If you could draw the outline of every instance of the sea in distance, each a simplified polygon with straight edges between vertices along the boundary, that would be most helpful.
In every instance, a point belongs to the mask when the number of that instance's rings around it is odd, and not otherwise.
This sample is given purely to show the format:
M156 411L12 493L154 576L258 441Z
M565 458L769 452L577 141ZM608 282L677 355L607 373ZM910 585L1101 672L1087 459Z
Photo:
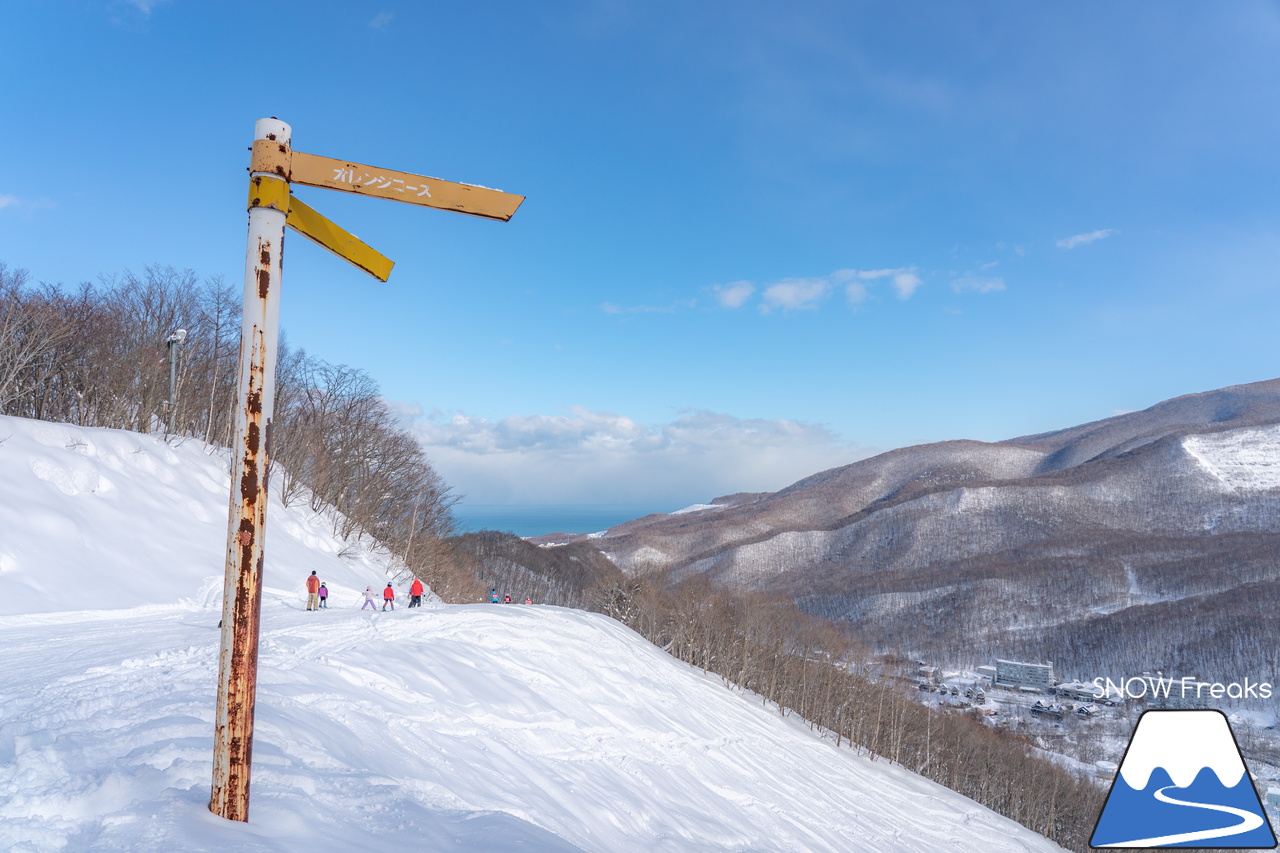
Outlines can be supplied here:
M672 512L682 507L619 505L530 505L472 504L460 502L452 508L460 532L473 532L481 530L493 530L510 533L522 537L532 537L555 533L571 533L586 534L600 532L617 525L656 512Z

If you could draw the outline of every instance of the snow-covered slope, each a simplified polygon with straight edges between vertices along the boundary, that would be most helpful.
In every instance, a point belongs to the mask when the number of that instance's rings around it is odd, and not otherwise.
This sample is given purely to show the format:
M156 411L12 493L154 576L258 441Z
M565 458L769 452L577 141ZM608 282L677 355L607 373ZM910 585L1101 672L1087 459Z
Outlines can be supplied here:
M168 603L194 596L204 603L221 592L230 484L229 464L225 453L207 450L196 440L170 440L119 430L94 429L0 416L0 614L119 608ZM315 569L339 602L352 603L367 584L385 585L388 557L361 545L335 541L330 523L304 506L284 507L276 493L271 493L263 584L270 589L304 592L305 577Z
M1182 439L1183 448L1215 478L1226 489L1234 492L1247 491L1280 491L1280 424L1258 427L1233 430L1217 433L1190 435Z
M230 823L208 813L219 610L208 579L220 571L222 486L218 465L195 448L166 448L151 438L120 433L47 427L9 419L0 424L0 465L0 547L9 559L0 586L0 849L20 851L536 851L1045 851L1059 849L1037 835L929 781L849 751L679 662L606 617L546 606L441 605L385 613L358 610L349 599L321 612L306 612L299 583L313 566L353 587L378 574L374 556L338 557L320 522L275 506L268 522L269 578L264 605L250 822ZM89 591L44 602L44 612L18 614L13 599L68 589ZM189 537L208 539L215 554L207 558ZM39 530L9 526L25 516L38 521Z

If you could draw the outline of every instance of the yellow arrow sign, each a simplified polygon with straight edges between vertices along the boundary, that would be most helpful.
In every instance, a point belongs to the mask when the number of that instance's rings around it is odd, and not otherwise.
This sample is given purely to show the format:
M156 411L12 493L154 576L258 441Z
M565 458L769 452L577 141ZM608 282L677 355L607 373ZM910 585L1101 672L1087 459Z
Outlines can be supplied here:
M330 251L384 282L388 280L394 262L384 256L292 195L288 202L286 225Z
M296 184L331 189L441 209L504 221L509 221L525 197L483 187L458 183L293 151L289 180Z

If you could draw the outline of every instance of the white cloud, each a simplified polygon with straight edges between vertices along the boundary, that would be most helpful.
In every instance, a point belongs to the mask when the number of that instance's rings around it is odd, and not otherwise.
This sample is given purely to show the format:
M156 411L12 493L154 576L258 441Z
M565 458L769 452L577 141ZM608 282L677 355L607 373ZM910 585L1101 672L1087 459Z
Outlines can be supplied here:
M784 278L759 287L752 281L743 280L711 285L709 289L718 307L733 309L741 308L758 295L757 308L761 314L769 314L777 310L785 312L817 309L833 290L843 287L850 303L860 303L870 297L872 283L886 279L899 299L909 299L923 283L914 266L874 270L840 269L825 276ZM643 313L670 313L698 307L697 300L680 300L672 306L625 306L614 303L603 303L600 307L605 313L617 315Z
M736 281L723 285L717 284L712 287L717 303L723 307L734 308L740 307L749 299L756 289L754 284L749 281Z
M3 209L7 207L14 207L19 204L19 200L16 196L4 194L0 194L0 209Z
M994 277L984 277L972 275L966 275L952 281L951 286L956 293L972 292L981 293L988 293L1007 290L1006 285L1002 278Z
M777 308L787 311L806 310L816 308L818 304L826 295L831 287L831 282L824 278L792 278L779 281L766 287L762 294L761 313L768 313Z
M368 27L375 29L383 29L387 27L394 17L393 13L385 11L381 11L370 20Z
M904 300L910 298L913 293L921 286L923 282L913 270L896 271L893 276L892 283L899 299Z
M414 422L424 416L424 411L420 405L403 401L392 400L384 397L383 401L391 412L396 415L402 427L406 429L413 429Z
M1116 229L1100 229L1092 232L1074 235L1070 237L1057 240L1056 244L1058 248L1070 250L1082 245L1086 245L1113 235L1119 233Z
M902 300L909 299L923 283L914 267L870 270L842 269L832 273L833 280L844 284L847 298L851 303L860 303L867 299L870 292L866 282L872 282L883 279L889 280L898 298Z
M775 491L805 476L870 455L871 451L848 443L824 427L787 420L746 419L704 411L686 412L667 424L643 425L625 416L576 408L566 415L515 415L495 421L463 414L412 419L412 426L437 470L456 491L476 503L652 503L656 505L685 505L737 491ZM412 418L410 406L398 409Z

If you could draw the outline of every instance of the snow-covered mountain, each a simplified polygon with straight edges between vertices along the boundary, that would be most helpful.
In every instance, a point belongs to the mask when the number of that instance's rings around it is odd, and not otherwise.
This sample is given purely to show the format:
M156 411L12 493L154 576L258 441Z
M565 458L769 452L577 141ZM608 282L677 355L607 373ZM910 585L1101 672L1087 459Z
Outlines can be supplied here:
M387 613L357 610L357 590L385 583L389 561L374 550L333 541L327 521L300 507L270 507L252 796L248 824L227 822L208 813L222 554L228 486L224 460L192 443L175 446L153 437L0 418L0 849L20 851L515 851L997 851L1050 851L1057 846L945 788L842 747L679 662L606 617L549 606L432 605ZM335 590L329 611L307 612L302 582L313 569Z
M1253 672L1273 669L1266 660L1232 657L1239 650L1259 649L1280 600L1280 379L1176 398L1147 409L1062 431L1001 442L952 441L905 448L814 475L776 493L723 499L713 509L636 520L589 540L626 572L669 567L679 576L702 574L722 584L789 595L808 611L844 620L877 646L966 663L978 655L1051 659L1084 672L1106 669Z

